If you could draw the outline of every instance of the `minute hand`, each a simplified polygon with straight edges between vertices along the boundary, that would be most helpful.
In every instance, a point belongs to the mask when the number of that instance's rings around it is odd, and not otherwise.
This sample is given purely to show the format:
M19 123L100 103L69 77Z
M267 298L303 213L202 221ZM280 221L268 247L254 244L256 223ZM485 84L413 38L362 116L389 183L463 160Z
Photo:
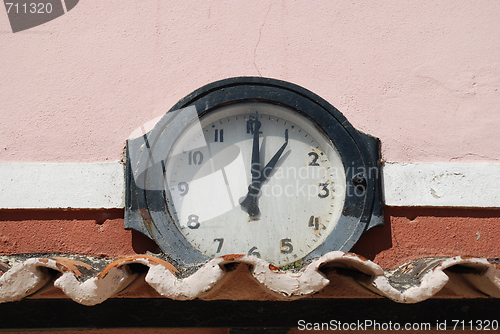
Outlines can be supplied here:
M248 192L244 200L240 202L241 207L247 212L252 220L256 220L260 215L260 211L258 205L258 197L260 192L261 184L260 150L259 147L259 135L261 123L258 119L258 114L256 111L256 115L254 123L253 136L252 150L251 165L251 173L252 179L251 183L248 188Z
M276 164L287 146L288 142L288 129L286 129L285 132L285 142L275 154L267 164L262 171L260 181L261 184L265 183L269 178L271 174L274 169Z

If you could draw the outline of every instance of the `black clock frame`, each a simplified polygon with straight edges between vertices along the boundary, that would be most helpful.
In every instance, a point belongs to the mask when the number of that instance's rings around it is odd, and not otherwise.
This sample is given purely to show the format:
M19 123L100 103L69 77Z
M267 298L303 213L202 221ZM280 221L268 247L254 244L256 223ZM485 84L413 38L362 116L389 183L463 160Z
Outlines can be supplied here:
M334 250L349 251L365 231L374 226L383 224L383 213L380 160L380 144L378 139L356 130L338 110L324 99L300 86L279 80L259 77L239 77L221 80L199 88L181 100L168 111L171 115L180 109L194 106L199 117L228 104L250 101L257 101L280 105L296 111L309 118L332 142L339 152L344 165L346 177L346 196L341 216L336 226L324 242L302 259L299 268L322 255ZM156 145L168 146L173 144L189 121L183 118L182 112L171 118L184 126L171 126L167 132L163 123L163 129L156 129L156 137L147 136L127 141L127 180L125 228L138 230L154 240L169 259L176 264L186 268L198 267L211 259L196 249L185 239L175 223L175 210L169 196L168 190L148 190L147 186L139 186L135 181L130 156L134 154L139 157L139 161L150 159L150 150L154 150ZM144 172L145 185L163 180L165 161L161 161ZM137 144L146 140L145 146Z

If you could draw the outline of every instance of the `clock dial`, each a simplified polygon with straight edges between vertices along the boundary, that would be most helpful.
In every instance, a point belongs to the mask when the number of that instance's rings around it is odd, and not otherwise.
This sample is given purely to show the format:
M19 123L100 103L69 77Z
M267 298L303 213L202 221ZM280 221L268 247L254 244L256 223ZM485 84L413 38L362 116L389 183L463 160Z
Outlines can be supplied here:
M337 150L332 143L312 121L296 111L282 106L261 102L240 102L217 108L201 116L199 120L186 128L174 144L166 161L165 188L175 212L171 212L178 229L190 244L209 258L229 254L246 254L258 256L278 266L283 266L299 260L323 243L335 227L341 215L345 200L346 178L343 163Z

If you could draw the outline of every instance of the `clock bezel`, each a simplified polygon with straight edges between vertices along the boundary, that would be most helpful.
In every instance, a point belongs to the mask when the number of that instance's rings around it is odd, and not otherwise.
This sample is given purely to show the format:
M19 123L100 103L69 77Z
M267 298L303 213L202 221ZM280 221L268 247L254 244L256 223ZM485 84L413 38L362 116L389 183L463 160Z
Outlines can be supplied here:
M317 95L297 85L274 79L255 77L237 77L214 82L198 89L182 99L171 108L168 113L194 106L199 117L232 103L250 102L262 102L280 105L296 111L310 119L332 142L340 154L344 167L346 178L346 195L343 210L336 226L321 244L298 262L297 268L301 268L312 260L331 251L349 251L368 228L381 223L380 162L378 158L379 147L378 140L357 131L335 107ZM210 258L200 252L185 239L174 220L174 207L166 191L139 189L133 179L130 163L127 163L129 186L125 227L142 231L153 239L171 260L184 267L196 267L207 262ZM147 170L146 179L154 180L164 175L162 168L151 168ZM168 136L176 139L182 133L183 127L176 127L174 131L159 131L159 136ZM358 171L370 172L370 177L362 177ZM141 159L147 159L148 152L142 152ZM165 143L161 139L154 143ZM167 141L173 143L174 139Z

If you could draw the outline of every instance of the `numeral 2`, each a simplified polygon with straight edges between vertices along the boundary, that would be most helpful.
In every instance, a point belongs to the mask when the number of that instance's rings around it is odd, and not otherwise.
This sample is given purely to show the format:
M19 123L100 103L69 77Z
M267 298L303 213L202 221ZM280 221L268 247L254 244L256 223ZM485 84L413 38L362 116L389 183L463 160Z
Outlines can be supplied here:
M307 154L311 157L312 157L312 161L310 163L309 161L309 166L319 166L319 163L316 161L319 159L319 155L315 152L311 152Z

